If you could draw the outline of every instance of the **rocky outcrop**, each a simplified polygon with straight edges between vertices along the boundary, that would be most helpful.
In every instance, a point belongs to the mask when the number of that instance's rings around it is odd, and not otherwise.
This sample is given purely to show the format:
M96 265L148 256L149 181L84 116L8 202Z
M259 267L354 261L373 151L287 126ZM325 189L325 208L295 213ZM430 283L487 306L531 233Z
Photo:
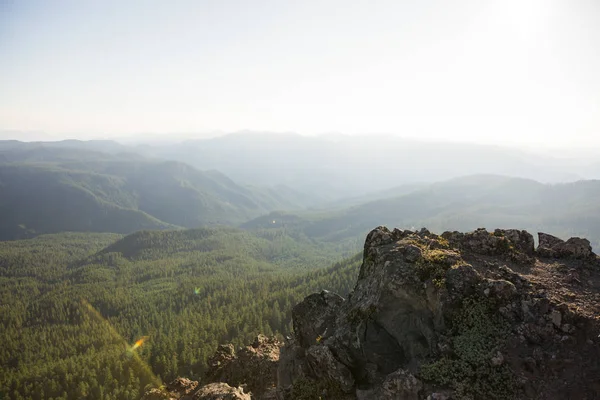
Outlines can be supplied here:
M244 385L246 391L252 393L253 397L259 399L272 397L277 383L277 368L282 344L275 337L270 338L259 334L250 346L241 349L236 353L233 344L219 346L216 353L208 362L209 366L205 379L206 382L223 382L233 386Z
M251 400L251 396L241 388L232 387L224 383L212 383L198 388L198 382L183 378L178 378L163 388L154 388L147 391L141 400Z
M210 383L200 387L198 382L183 378L178 378L163 388L156 388L148 390L142 400L231 400L248 400L252 399L267 400L276 400L277 371L280 349L283 344L275 338L258 335L250 346L240 349L237 354L232 344L220 345L215 353L208 363L209 368L203 381Z
M224 383L212 383L202 387L191 399L196 400L251 400L251 396L247 394L240 388L234 388Z
M402 399L525 399L600 398L600 349L598 345L600 301L600 278L598 260L584 239L556 240L540 236L540 247L535 250L532 234L517 230L497 230L491 233L482 228L470 233L447 232L439 236L424 229L418 232L395 230L379 227L367 236L358 282L347 300L326 291L311 295L293 309L295 336L282 350L278 374L278 394L281 399L311 398ZM550 255L563 258L560 265L543 262Z
M537 251L539 255L544 257L563 258L588 259L595 259L596 255L592 251L591 243L586 239L575 237L570 238L566 241L551 235L544 233L538 233L539 245Z
M277 339L258 336L252 345L236 352L233 345L221 345L210 361L205 382L216 382L201 387L195 382L180 378L163 389L151 389L143 399L176 399L351 400L563 399L567 398L587 400L600 399L600 262L585 239L573 238L566 241L544 233L539 233L539 246L535 250L533 236L526 231L497 229L491 233L482 228L469 233L449 232L437 235L425 229L415 232L379 227L368 234L364 247L363 260L355 287L346 299L325 290L308 296L292 310L294 338L287 338L284 347Z

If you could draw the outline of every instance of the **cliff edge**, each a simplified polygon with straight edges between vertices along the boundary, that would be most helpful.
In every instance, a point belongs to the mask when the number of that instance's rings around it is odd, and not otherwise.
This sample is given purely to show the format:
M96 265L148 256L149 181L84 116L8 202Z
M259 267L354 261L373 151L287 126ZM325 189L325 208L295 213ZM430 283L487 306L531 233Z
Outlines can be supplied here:
M170 398L315 400L352 399L446 400L451 399L573 399L589 400L600 398L600 261L585 238L564 240L540 232L537 249L532 235L525 231L497 229L491 233L482 228L470 233L450 232L437 235L425 229L416 232L378 227L369 233L365 242L363 260L356 286L347 299L326 290L308 296L292 310L294 336L283 345L276 340L260 336L252 345L235 355L232 346L221 346L210 362L207 382L222 382L201 387L196 383L180 379L167 386Z
M416 232L379 227L369 233L364 246L364 259L355 288L347 299L326 291L310 295L293 309L294 339L282 349L278 373L279 397L285 399L432 399L600 399L600 348L598 344L600 307L600 264L587 239L573 238L565 241L544 233L539 233L539 247L535 249L533 236L525 231L479 229L471 233L448 232L438 236L424 229Z

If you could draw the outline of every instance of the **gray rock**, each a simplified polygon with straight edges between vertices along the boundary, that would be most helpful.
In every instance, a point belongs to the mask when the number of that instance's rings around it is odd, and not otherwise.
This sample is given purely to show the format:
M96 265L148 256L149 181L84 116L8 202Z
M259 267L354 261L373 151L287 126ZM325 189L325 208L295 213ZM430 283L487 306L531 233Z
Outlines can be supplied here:
M582 259L589 258L595 256L592 250L592 247L589 240L583 238L573 237L566 241L563 247L568 254L573 257L578 259Z
M333 355L329 347L322 345L316 345L309 348L306 355L307 361L316 378L325 379L338 383L341 389L346 393L351 393L354 389L354 379L352 374L348 368L337 360Z
M345 301L335 294L313 294L295 308L293 314L296 339L289 342L281 353L278 389L287 389L301 376L322 386L335 381L351 399L446 399L453 390L484 394L469 387L469 379L463 378L460 382L437 380L423 364L445 359L458 361L449 368L461 368L472 363L482 370L489 369L500 374L514 371L516 384L534 395L541 389L546 396L558 391L553 373L544 363L574 344L573 326L581 324L581 317L570 316L567 304L556 304L556 298L550 295L544 281L536 282L528 276L534 269L522 268L521 260L535 260L539 253L533 249L533 237L524 230L497 230L491 233L483 229L468 233L446 232L440 237L426 230L415 232L395 230L380 227L369 233L364 248L363 261L354 290ZM586 241L571 240L569 244L551 236L542 237L541 243L557 254L567 254L571 257L588 257ZM571 383L591 389L586 385L600 369L594 360L591 368L580 371L587 378ZM477 377L483 385L489 384L490 395L501 395L504 388L494 386L496 377ZM469 376L470 370L444 371L448 366L442 363L434 367L441 368L439 376ZM543 378L546 386L534 387L533 379ZM528 374L535 375L522 383L519 379ZM555 353L543 353L549 347ZM516 265L513 270L503 264Z
M322 339L323 335L327 332L331 333L335 331L335 321L339 311L340 306L344 301L343 297L328 291L324 290L320 293L310 295L292 309L293 325L296 339L302 347L308 347L316 343L318 338Z
M553 325L560 329L562 321L562 316L561 312L557 310L553 310L551 314L551 318Z
M497 229L495 231L495 235L502 235L506 237L514 246L518 250L527 255L533 255L535 250L535 244L533 236L528 232L524 230L508 229L509 230Z
M479 284L484 280L480 275L471 265L464 264L454 268L452 268L446 271L446 283L448 291L453 295L464 296L468 296L475 292L475 290Z
M409 245L403 248L404 257L407 262L414 263L419 260L422 259L422 250L417 246L413 245Z
M592 259L596 257L592 250L591 244L587 239L575 237L570 238L566 242L561 239L551 235L539 232L538 237L539 235L539 244L536 252L543 257L564 258L566 257L578 259Z

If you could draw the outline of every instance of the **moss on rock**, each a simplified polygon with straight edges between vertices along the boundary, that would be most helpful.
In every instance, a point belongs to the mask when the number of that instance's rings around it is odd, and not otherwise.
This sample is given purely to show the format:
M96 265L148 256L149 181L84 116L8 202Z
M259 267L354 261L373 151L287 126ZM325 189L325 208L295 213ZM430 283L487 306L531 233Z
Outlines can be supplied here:
M461 308L452 316L450 334L452 341L453 353L431 363L423 365L421 369L421 377L428 381L454 388L456 399L466 399L487 398L494 399L514 399L516 387L515 378L506 364L500 363L492 363L491 361L503 347L505 339L510 334L509 324L495 312L495 304L491 300L480 297L471 297L464 300Z

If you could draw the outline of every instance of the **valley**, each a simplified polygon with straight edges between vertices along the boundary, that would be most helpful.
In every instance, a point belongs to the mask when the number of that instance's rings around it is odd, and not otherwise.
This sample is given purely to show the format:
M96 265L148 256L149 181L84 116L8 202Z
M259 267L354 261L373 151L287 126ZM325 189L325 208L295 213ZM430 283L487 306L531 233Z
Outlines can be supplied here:
M183 376L201 381L209 358L221 342L242 346L260 333L283 338L294 335L291 313L293 306L312 293L326 288L344 296L352 292L362 261L362 248L366 234L379 224L414 230L426 227L436 232L451 230L467 231L483 226L549 232L562 237L583 236L590 239L594 247L600 246L600 210L595 200L600 192L600 181L587 180L565 183L543 183L521 177L483 174L463 176L436 182L402 182L395 186L336 199L317 188L307 192L273 179L250 185L236 182L215 169L200 170L183 162L161 158L110 142L41 143L0 142L0 257L0 321L5 328L0 334L0 397L19 399L140 399L147 387ZM128 350L134 342L147 337L135 352Z

